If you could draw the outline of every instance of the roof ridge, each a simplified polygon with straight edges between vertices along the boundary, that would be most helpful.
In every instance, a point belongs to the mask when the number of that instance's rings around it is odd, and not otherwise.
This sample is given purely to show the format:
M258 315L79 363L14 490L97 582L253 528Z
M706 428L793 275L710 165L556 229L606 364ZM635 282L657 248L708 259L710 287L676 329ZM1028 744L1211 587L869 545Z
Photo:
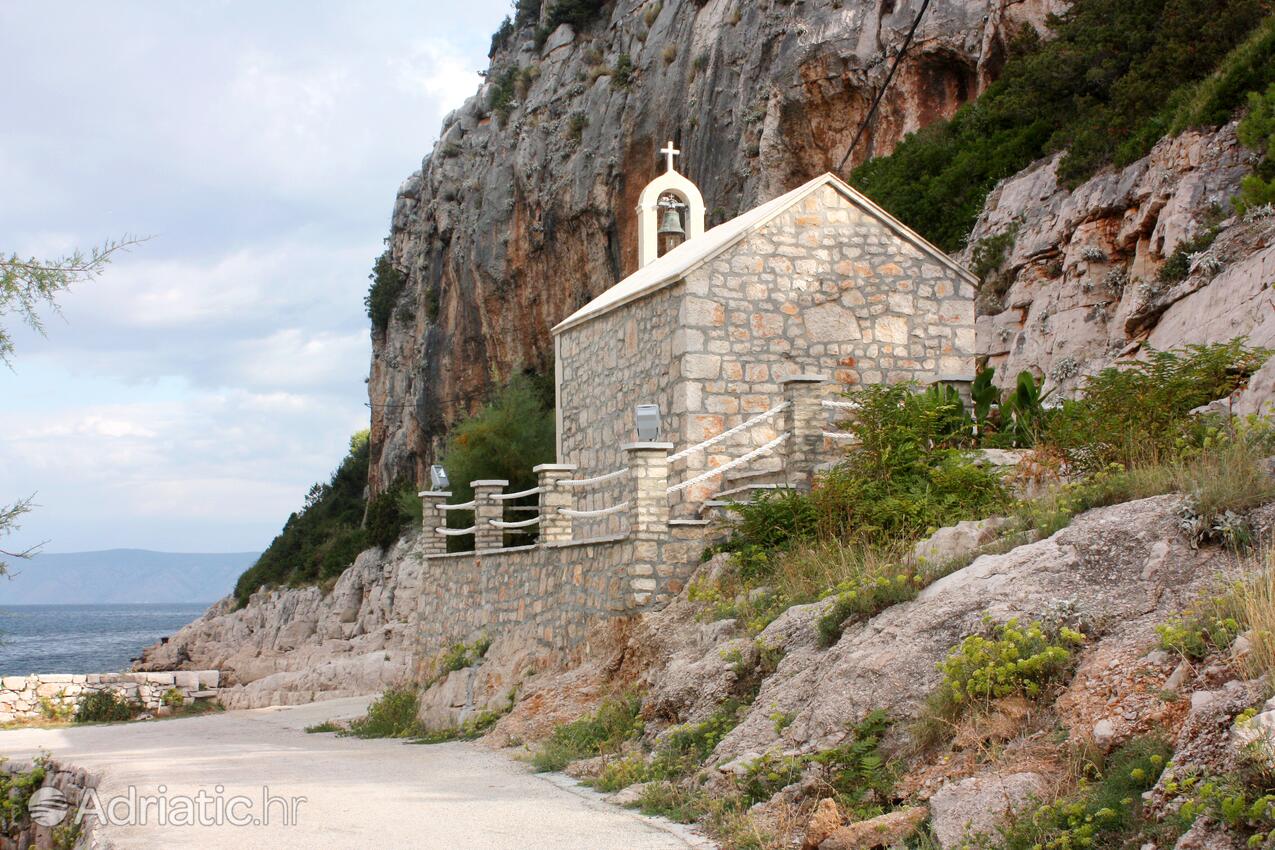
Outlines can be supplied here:
M822 186L830 185L901 238L969 280L976 283L975 276L919 234L902 223L832 172L825 172L801 185L704 232L701 236L686 242L622 279L553 327L551 333L556 334L595 318L674 283L690 272L715 258L750 233L762 227Z

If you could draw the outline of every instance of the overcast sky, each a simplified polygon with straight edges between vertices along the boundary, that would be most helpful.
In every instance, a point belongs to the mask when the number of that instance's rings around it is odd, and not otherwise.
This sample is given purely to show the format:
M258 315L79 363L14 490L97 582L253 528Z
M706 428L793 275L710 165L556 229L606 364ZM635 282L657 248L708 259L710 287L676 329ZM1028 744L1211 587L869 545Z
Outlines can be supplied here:
M62 297L63 317L49 316L46 338L19 331L12 371L0 367L0 504L35 492L39 507L3 548L49 540L48 552L130 547L185 551L231 551L263 549L314 481L326 479L345 451L350 433L367 425L365 380L370 346L363 304L369 268L387 232L395 190L433 146L442 117L475 91L489 42L509 0L366 2L49 2L0 4L0 252L47 257L131 233L154 237L113 263L102 278Z

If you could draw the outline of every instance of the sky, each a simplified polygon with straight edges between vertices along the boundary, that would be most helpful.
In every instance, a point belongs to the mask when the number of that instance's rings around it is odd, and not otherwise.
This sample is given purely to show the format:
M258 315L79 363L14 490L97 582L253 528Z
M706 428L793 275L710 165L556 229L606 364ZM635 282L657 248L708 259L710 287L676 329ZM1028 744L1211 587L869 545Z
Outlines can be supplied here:
M362 302L372 261L382 249L397 188L432 148L444 116L476 91L490 39L509 0L366 2L49 2L0 5L0 253L49 258L128 235L150 237L114 261L101 277L60 297L61 314L45 313L46 336L15 328L15 316L0 316L17 345L11 368L0 367L0 505L33 494L37 507L0 549L46 542L50 553L128 547L187 552L247 551L265 548L314 481L325 480L345 453L351 433L367 426L366 384L371 339Z

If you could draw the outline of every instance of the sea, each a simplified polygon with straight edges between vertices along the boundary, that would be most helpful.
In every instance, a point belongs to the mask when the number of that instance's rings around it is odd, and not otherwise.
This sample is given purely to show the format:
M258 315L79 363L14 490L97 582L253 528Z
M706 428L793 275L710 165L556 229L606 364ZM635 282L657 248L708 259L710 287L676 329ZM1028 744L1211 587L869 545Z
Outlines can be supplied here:
M0 606L0 676L39 673L62 673L77 674L125 671L143 649L200 617L212 603L154 604L56 605L22 605Z

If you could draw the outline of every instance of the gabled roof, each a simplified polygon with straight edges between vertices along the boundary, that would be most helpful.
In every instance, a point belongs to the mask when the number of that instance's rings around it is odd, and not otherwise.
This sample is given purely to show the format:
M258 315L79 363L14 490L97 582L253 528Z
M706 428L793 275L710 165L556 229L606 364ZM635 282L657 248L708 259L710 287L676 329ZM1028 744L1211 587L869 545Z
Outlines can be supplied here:
M826 173L793 190L707 231L703 235L683 243L613 286L554 327L552 333L559 333L674 283L699 266L711 260L824 186L831 186L864 212L877 219L897 236L974 284L977 278L936 247L832 173Z

